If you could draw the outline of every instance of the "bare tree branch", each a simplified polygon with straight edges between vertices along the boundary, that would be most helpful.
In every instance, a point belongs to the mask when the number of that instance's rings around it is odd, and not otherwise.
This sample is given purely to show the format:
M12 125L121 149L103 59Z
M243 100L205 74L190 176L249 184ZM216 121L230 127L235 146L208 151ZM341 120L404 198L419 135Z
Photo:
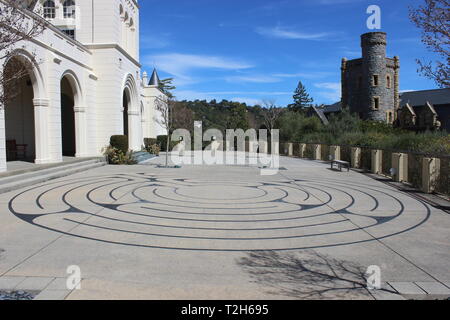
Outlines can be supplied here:
M416 26L422 30L422 41L430 51L437 53L443 60L433 62L416 59L419 66L418 71L427 77L434 80L440 87L450 87L450 1L446 0L425 0L425 5L417 8L410 8L410 18Z

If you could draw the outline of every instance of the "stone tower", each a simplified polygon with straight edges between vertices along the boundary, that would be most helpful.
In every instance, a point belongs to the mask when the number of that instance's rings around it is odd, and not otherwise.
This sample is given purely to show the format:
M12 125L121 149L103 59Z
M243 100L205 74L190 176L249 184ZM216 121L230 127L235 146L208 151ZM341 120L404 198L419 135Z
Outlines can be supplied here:
M386 57L386 33L382 32L372 32L361 35L362 58L358 59L350 60L343 59L341 68L342 74L342 104L344 107L348 106L351 112L358 113L361 119L381 121L389 123L393 123L399 103L399 78L398 74L399 70L399 58L395 57L392 59Z

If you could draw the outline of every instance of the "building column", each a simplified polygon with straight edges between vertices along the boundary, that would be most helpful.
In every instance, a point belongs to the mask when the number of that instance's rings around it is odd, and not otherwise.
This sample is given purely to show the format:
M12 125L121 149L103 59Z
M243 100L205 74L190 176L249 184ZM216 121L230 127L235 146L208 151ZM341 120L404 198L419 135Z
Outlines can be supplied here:
M45 99L33 99L34 110L35 124L35 163L40 164L51 163L52 161L50 157L49 148L48 121L49 122L48 116L49 114L49 100Z
M142 134L140 129L142 125L142 124L139 117L140 113L139 111L128 111L128 120L129 126L128 130L129 138L129 148L134 151L140 151L143 143L140 138Z
M5 127L5 113L3 108L0 108L0 172L5 172L7 169L6 148Z
M84 157L88 156L86 151L87 149L86 132L86 107L74 106L75 122L75 134L76 152L75 157Z

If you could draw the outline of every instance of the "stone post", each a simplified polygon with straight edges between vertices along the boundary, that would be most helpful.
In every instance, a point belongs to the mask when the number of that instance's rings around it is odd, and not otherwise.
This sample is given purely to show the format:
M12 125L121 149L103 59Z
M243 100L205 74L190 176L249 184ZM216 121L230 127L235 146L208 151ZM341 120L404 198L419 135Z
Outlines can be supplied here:
M5 128L5 124L4 109L0 107L0 172L4 172L7 170L6 147Z
M341 160L341 147L339 146L330 146L330 155L332 156L332 160Z
M287 146L288 152L288 156L292 157L293 155L293 143L288 143Z
M392 167L395 171L394 181L399 182L407 182L408 180L408 154L404 153L392 153Z
M49 100L45 99L33 99L34 110L35 124L35 163L40 164L51 163L49 148L48 124Z
M422 163L422 191L426 193L431 193L435 190L437 182L439 178L440 172L440 158L423 158Z
M304 158L305 156L306 148L306 144L302 143L300 143L299 146L299 156L300 158Z
M322 148L321 144L317 144L313 145L314 154L313 155L315 160L322 160L321 153L321 146Z
M372 173L377 174L383 173L382 172L382 150L372 150L371 153L371 163Z
M354 168L361 168L361 157L362 151L361 153L361 148L357 147L352 147L351 150L351 166Z

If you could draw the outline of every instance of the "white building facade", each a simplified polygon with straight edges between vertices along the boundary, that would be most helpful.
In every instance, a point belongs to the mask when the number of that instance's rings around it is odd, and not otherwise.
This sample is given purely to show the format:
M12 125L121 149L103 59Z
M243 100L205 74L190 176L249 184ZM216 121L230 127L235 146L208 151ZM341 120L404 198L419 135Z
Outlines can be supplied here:
M76 157L88 157L101 156L103 148L109 144L109 140L112 135L128 135L130 150L141 150L145 138L153 138L165 132L158 122L155 107L157 98L165 101L166 97L156 84L149 84L147 74L141 75L141 66L139 60L139 7L136 0L39 0L26 2L35 9L38 7L50 24L40 36L30 41L17 44L14 59L32 64L32 71L21 82L17 95L0 112L0 171L6 171L8 145L13 142L17 145L26 145L26 159L39 164L62 162L63 156ZM8 61L0 61L0 65L8 69Z

